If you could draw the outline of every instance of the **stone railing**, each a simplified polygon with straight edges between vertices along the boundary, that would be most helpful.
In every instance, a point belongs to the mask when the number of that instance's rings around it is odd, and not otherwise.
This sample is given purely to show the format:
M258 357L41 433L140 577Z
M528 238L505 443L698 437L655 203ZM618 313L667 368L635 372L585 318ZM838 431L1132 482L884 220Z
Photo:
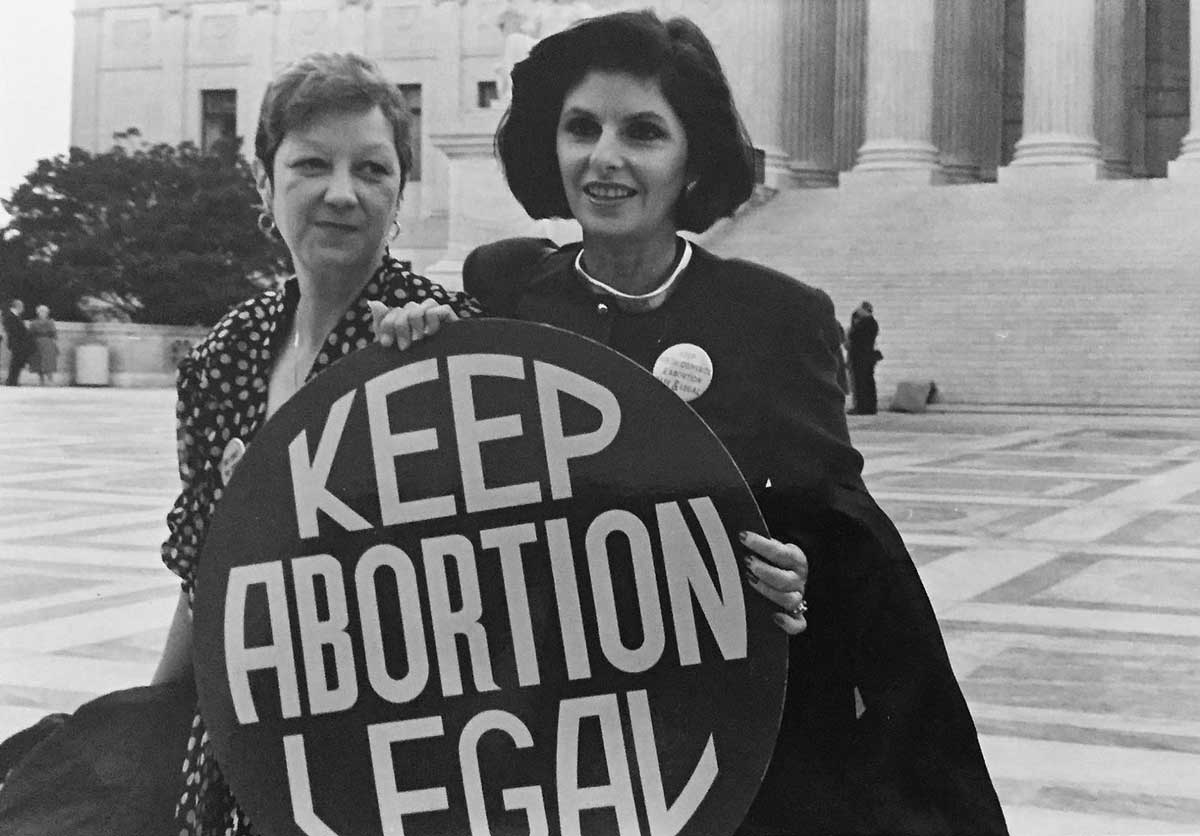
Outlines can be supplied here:
M76 348L86 345L103 345L108 353L108 384L116 387L135 388L165 387L174 386L176 366L186 352L210 330L203 326L177 326L122 323L93 323L57 322L59 358L55 382L58 386L76 384ZM7 339L0 350L0 363L7 374L9 355ZM25 384L37 384L37 376L27 369L22 379Z

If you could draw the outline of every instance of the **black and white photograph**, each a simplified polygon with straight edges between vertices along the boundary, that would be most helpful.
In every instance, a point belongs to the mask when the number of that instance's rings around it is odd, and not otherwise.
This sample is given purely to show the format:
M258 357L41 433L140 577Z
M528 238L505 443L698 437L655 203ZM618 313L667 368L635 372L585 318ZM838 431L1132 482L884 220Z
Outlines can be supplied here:
M1200 0L0 0L0 836L1200 836Z

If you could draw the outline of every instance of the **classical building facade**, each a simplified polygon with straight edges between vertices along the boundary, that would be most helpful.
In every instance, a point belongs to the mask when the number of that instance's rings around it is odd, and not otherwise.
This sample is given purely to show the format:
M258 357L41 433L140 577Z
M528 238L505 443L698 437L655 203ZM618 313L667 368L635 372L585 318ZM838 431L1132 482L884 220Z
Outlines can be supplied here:
M77 0L72 142L94 150L111 144L114 132L136 126L148 140L205 144L231 134L251 140L259 101L269 76L290 60L316 49L359 51L375 59L406 94L418 124L418 170L406 196L400 247L422 268L452 284L463 255L477 243L517 232L571 236L569 223L532 223L508 195L491 154L491 136L503 109L507 68L538 38L586 14L636 6L693 17L713 39L760 157L763 190L756 204L704 237L710 247L777 265L827 289L846 314L863 298L872 298L881 321L887 358L880 368L882 391L903 377L933 378L950 401L1200 407L1200 279L1200 83L1200 0L589 0Z

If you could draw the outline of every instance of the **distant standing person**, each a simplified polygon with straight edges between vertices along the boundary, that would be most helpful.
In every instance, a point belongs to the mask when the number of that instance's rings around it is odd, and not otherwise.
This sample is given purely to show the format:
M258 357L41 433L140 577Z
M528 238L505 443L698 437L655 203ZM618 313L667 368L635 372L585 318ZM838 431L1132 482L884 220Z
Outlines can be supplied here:
M57 327L55 321L50 318L50 308L43 304L36 307L36 318L28 324L28 329L33 341L34 349L32 356L31 368L38 373L40 385L45 385L48 381L53 384L58 362L59 349L57 343Z
M8 342L11 354L6 384L10 386L18 386L21 371L28 361L33 349L33 342L23 318L24 304L21 299L12 299L10 306L3 314L3 326Z
M852 313L848 337L848 354L854 397L854 405L849 414L869 415L877 413L877 396L874 375L874 366L883 357L876 349L875 344L878 334L878 325L873 315L873 307L870 302L865 301Z
M851 395L850 374L845 353L847 338L845 330L839 320L836 324L837 329L836 374L837 384L845 395Z

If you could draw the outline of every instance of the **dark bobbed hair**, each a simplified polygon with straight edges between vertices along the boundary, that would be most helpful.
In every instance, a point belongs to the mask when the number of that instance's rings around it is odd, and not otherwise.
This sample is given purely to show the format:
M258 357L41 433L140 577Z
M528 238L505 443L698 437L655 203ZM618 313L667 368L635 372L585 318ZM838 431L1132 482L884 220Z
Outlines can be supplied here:
M658 81L664 96L684 126L688 142L688 177L696 183L682 194L676 206L675 221L678 228L701 233L719 218L728 216L751 196L754 183L754 154L750 139L733 102L731 90L709 40L690 19L679 16L662 22L652 10L613 13L586 19L535 44L528 57L512 69L512 101L496 133L496 149L511 191L532 218L573 217L562 185L557 156L557 126L566 95L591 71L619 72Z
M270 83L263 97L255 139L255 152L273 183L273 163L277 150L289 131L303 126L318 116L328 113L350 113L366 111L378 106L392 128L395 147L399 160L402 192L412 165L412 155L409 112L399 88L387 80L376 64L368 59L353 53L318 53L308 54L282 70Z

